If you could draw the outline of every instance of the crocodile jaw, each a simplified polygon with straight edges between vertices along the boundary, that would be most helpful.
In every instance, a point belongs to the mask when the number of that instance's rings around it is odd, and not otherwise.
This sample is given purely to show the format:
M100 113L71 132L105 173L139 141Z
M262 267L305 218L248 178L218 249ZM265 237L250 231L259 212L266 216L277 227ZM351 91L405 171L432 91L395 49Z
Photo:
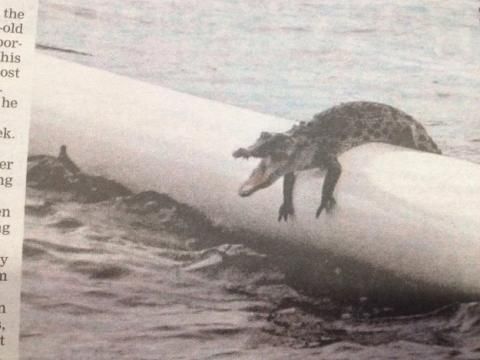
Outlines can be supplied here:
M239 196L246 197L251 195L255 192L259 190L267 187L274 183L281 175L278 175L278 170L276 166L274 167L270 158L262 159L259 165L253 171L248 180L242 184L239 190Z
M244 183L240 188L239 191L239 195L243 197L246 197L251 195L255 192L263 188L270 186L270 185L274 182L267 178L265 179L252 178L252 177Z

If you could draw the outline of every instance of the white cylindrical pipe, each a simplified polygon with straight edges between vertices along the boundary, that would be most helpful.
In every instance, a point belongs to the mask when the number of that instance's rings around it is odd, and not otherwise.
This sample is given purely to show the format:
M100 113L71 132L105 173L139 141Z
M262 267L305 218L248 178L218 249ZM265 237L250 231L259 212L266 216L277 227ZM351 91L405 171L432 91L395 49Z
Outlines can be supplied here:
M322 177L315 171L303 173L296 184L295 199L296 219L287 223L277 223L277 214L282 198L281 181L247 198L238 197L238 188L256 165L256 160L234 160L231 155L236 148L251 145L262 131L285 131L292 126L291 121L203 99L83 66L38 54L36 79L34 87L30 153L56 153L61 144L68 144L71 157L84 169L108 176L137 190L151 189L166 193L205 212L214 222L226 226L249 230L282 241L306 243L344 255L406 277L442 286L451 290L480 294L480 167L472 163L443 156L418 152L382 144L370 144L353 149L339 158L344 170L336 189L337 207L333 215L322 214L318 221L314 216L321 197Z

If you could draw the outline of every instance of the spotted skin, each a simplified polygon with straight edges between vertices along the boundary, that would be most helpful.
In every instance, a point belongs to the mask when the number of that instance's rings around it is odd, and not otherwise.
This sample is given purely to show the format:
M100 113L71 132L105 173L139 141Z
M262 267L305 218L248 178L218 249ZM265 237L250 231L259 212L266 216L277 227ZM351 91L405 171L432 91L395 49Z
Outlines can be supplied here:
M422 125L407 114L390 106L378 103L366 102L349 102L331 108L314 116L311 122L292 129L288 133L291 137L302 136L308 138L310 142L327 143L333 146L329 151L338 155L356 146L371 142L381 142L439 154L441 153L438 147L428 134Z
M323 186L321 203L316 213L317 218L324 210L328 212L332 210L336 204L333 194L337 182L342 172L341 165L338 160L338 156L354 147L367 143L378 142L390 144L432 153L441 154L440 150L421 124L406 113L388 105L371 102L349 102L333 107L314 116L310 122L296 125L284 134L263 134L257 143L248 149L239 149L234 153L234 157L246 157L253 156L264 158L269 156L281 159L288 158L288 166L283 166L281 171L276 171L277 177L282 171L284 178L283 203L280 207L278 221L286 220L294 214L293 201L293 191L295 180L295 172L318 167L327 171Z

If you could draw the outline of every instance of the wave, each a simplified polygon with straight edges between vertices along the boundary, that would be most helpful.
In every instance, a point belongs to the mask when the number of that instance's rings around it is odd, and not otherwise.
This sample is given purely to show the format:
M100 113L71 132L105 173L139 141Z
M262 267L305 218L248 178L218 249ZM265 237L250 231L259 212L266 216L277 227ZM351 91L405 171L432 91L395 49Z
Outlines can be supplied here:
M101 328L106 326L123 339L125 347L163 341L223 344L227 343L244 344L241 339L250 338L244 348L224 352L258 358L266 346L288 347L291 358L342 356L346 358L380 358L387 353L406 357L423 356L442 356L453 351L476 354L480 351L474 344L480 337L480 304L446 294L440 289L419 288L407 282L400 289L395 274L378 273L362 264L299 244L286 244L244 232L240 233L216 226L201 212L165 194L149 191L136 193L112 180L72 170L71 159L42 155L30 156L29 164L26 238L24 244L23 320L28 328L22 329L22 347L38 346L38 340L49 344L50 329L44 333L34 319L50 316L49 325L75 337L84 330L69 327L79 316ZM396 283L390 292L386 291L388 282ZM122 320L111 314L122 312ZM102 184L115 184L108 189ZM94 331L90 325L85 331Z

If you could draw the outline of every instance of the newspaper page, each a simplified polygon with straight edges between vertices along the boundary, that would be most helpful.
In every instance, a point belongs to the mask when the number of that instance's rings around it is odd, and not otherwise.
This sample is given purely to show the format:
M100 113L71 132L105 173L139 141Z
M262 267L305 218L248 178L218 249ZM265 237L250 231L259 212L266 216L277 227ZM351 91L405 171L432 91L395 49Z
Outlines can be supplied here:
M22 250L24 223L24 215L28 134L30 118L30 100L33 66L33 55L35 35L36 1L1 0L0 5L0 144L1 149L0 172L1 203L0 208L0 359L17 359L20 318L20 297Z
M480 99L480 3L475 0L360 0L356 1L224 0L40 0L34 64L31 60L36 10L34 1L0 0L0 102L2 110L0 176L3 194L0 209L0 359L310 359L480 359L480 132L478 110ZM30 99L31 121L27 163L26 151ZM22 222L26 182L25 228ZM23 235L23 263L19 260Z

